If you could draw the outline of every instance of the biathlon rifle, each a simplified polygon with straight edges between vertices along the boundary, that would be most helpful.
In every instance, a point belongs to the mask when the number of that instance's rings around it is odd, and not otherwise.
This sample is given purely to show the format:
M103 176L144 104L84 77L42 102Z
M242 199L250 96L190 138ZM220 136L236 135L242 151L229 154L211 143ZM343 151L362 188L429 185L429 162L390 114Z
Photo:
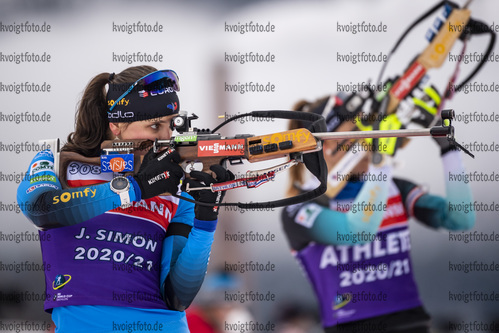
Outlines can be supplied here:
M243 209L249 209L286 206L310 200L324 193L327 187L327 168L322 151L322 140L335 140L392 137L424 136L445 137L454 142L454 129L451 122L454 117L454 110L446 110L442 112L442 118L448 120L441 125L424 129L409 129L385 131L326 132L325 118L316 114L305 112L276 110L278 111L256 111L236 116L224 122L212 131L191 128L191 120L198 118L194 115L189 116L183 111L171 122L179 134L168 140L106 140L101 145L103 156L88 158L73 152L59 152L57 140L45 140L53 149L55 160L55 171L63 187L67 189L66 176L62 170L66 170L70 162L75 161L101 166L101 172L111 172L128 175L138 171L143 157L151 148L156 152L173 147L180 155L182 167L187 174L194 170L209 172L209 167L214 164L226 165L242 164L244 159L251 163L286 157L288 161L271 168L247 172L246 177L201 188L185 188L187 192L210 188L213 191L224 191L240 187L255 188L275 178L277 174L299 163L304 163L308 170L319 179L320 184L317 188L294 197L267 202L241 203L243 202L232 203L228 202L215 204L221 206L236 206ZM241 117L296 119L311 123L308 127L263 135L254 135L246 134L226 137L214 132L227 123ZM183 199L207 206L215 205L195 201L178 196Z

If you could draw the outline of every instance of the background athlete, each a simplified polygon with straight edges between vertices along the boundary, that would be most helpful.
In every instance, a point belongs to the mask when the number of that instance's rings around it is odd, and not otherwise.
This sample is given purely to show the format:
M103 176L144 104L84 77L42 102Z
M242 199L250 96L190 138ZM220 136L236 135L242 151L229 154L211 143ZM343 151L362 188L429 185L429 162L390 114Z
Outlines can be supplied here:
M423 307L414 278L410 255L410 240L409 219L413 217L430 228L457 230L473 228L476 215L449 210L449 202L459 202L471 200L470 186L461 182L450 182L446 176L446 198L432 195L412 182L392 177L391 156L402 142L397 138L379 151L384 159L373 158L373 152L360 150L355 154L363 154L355 163L353 168L334 169L343 158L357 158L346 149L338 149L342 145L352 148L353 140L338 141L325 141L323 149L329 172L335 172L345 181L327 189L328 195L324 195L313 201L288 207L282 212L282 225L295 258L299 261L312 285L319 303L321 318L325 332L428 332L430 318ZM312 103L305 101L297 102L296 110L321 114L326 118L329 131L349 131L361 126L345 109L344 100L337 96L329 96ZM450 172L460 173L464 170L460 152L451 149L447 141L439 139L445 176ZM296 169L291 177L290 196L298 193L304 188L313 187L314 179L305 180L304 170ZM289 128L305 127L301 123L293 121ZM399 123L395 115L383 121ZM426 114L426 126L434 118ZM348 170L346 174L341 175L342 170ZM428 98L430 104L437 103ZM336 175L330 173L329 180Z

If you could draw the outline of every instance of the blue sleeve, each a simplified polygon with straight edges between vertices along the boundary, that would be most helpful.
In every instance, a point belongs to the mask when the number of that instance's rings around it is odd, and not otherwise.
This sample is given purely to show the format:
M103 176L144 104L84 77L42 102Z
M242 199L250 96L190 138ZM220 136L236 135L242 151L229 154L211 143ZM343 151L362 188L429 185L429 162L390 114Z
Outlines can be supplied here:
M108 183L70 189L62 189L61 185L54 172L54 158L51 150L44 150L36 155L30 164L26 176L20 184L17 191L17 201L24 215L41 229L46 229L77 224L121 206L120 196L111 190ZM131 201L136 201L136 197L140 198L140 190L136 193L138 186L133 178L129 177L131 188L129 192Z
M167 232L167 236L163 243L162 261L161 268L160 281L165 281L166 277L169 273L171 268L176 262L186 243L193 224L194 216L194 204L185 200L180 200L177 210L169 225ZM171 232L176 223L188 226L190 228L181 228L176 232ZM190 195L184 192L181 192L181 196L191 199L194 199ZM161 285L161 292L164 296L164 282Z
M192 227L193 226L194 214L194 203L184 200L180 200L179 205L175 214L171 221L173 223L183 223L188 225ZM193 197L185 192L181 192L181 196L193 200Z
M185 221L189 219L192 226L187 238L180 235L169 236L165 241L162 262L162 289L168 307L173 310L183 311L189 306L198 292L203 282L207 269L216 227L218 220L210 221L202 221L194 218L194 204L189 203L188 209L179 211L184 213L185 217L173 218L177 221ZM169 267L168 272L165 270Z
M296 241L294 245L291 241L292 248L298 250L310 242L316 242L324 244L345 245L362 244L356 237L343 237L346 235L361 233L367 233L376 234L379 227L382 221L384 209L364 209L368 203L378 207L382 207L386 204L388 196L389 181L391 178L391 167L376 168L372 165L368 171L373 174L381 172L387 175L386 181L370 181L366 182L352 204L350 210L346 213L333 210L315 203L307 203L294 212L291 216L284 218L284 228L289 238L294 237Z
M412 209L415 218L429 226L435 228L444 228L450 230L466 230L470 229L474 226L476 217L473 208L472 210L473 202L472 193L469 184L462 181L451 181L448 173L460 174L464 172L464 168L461 161L460 152L456 151L451 151L442 156L443 157L446 191L446 197L444 198L438 196L422 193L418 196L414 195L418 199L414 199L414 205ZM412 192L418 192L415 188Z

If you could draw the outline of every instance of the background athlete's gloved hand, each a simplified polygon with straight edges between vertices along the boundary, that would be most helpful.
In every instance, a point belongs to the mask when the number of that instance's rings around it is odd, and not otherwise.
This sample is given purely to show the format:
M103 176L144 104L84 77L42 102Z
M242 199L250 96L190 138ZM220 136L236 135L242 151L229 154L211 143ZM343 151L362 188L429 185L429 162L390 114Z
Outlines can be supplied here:
M156 155L151 148L144 157L138 173L134 177L140 188L141 192L141 199L147 199L159 195L166 192L173 194L177 194L179 190L179 185L180 181L183 176L183 170L178 164L180 161L180 157L177 151L171 148L161 152L156 157Z
M414 106L411 118L411 122L418 124L426 128L430 127L438 113L438 109L440 105L441 101L441 97L435 87L431 86L428 86L423 89L423 95L420 97L413 97L412 100Z
M211 184L223 182L236 179L235 178L234 174L220 165L213 165L209 168L216 174L216 179L207 173L198 171L191 171L189 175L193 178L190 178L183 181L191 187L203 187L210 186ZM212 191L208 189L206 190L191 191L189 192L196 201L208 203L221 203L225 194L225 191L212 192ZM196 203L195 210L195 216L197 220L210 221L216 220L218 216L219 206L215 206L211 207L198 205Z
M404 145L405 138L388 137L388 138L369 139L365 139L366 143L373 145L372 163L376 165L382 164L389 157L393 157L398 149ZM395 113L391 114L383 117L381 121L377 125L375 129L373 125L365 125L360 122L356 122L359 129L363 131L381 130L397 130L405 128Z
M398 148L402 146L405 138L398 138L393 137L389 138L379 138L378 143L376 148L379 153L384 154L391 156L394 156ZM395 113L391 113L393 114L388 115L380 122L379 126L379 130L399 130L405 128Z

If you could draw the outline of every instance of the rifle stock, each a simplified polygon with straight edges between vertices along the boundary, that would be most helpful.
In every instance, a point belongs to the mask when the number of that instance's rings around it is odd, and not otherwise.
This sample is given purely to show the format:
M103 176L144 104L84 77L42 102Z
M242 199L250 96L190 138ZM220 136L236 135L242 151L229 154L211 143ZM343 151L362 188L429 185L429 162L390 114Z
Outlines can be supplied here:
M232 138L224 138L219 135L207 135L205 139L202 135L195 136L189 135L181 135L168 140L158 140L154 142L150 140L135 139L125 140L107 140L101 143L101 150L110 156L114 154L129 153L133 154L134 166L133 172L123 172L126 176L136 174L140 168L144 155L151 149L157 149L158 153L162 149L173 147L178 151L181 159L181 165L187 174L193 169L210 173L210 166L216 164L224 165L225 160L242 162L242 158L252 163L286 157L294 153L305 153L315 151L320 148L320 143L308 129L298 129L256 136L252 135L245 135ZM94 165L101 165L101 157L86 157L77 153L63 151L58 153L59 159L58 168L59 172L58 177L64 189L68 187L65 171L70 163L74 161ZM202 162L202 169L198 166ZM116 172L120 172L119 168L115 170ZM188 136L190 140L185 140Z

